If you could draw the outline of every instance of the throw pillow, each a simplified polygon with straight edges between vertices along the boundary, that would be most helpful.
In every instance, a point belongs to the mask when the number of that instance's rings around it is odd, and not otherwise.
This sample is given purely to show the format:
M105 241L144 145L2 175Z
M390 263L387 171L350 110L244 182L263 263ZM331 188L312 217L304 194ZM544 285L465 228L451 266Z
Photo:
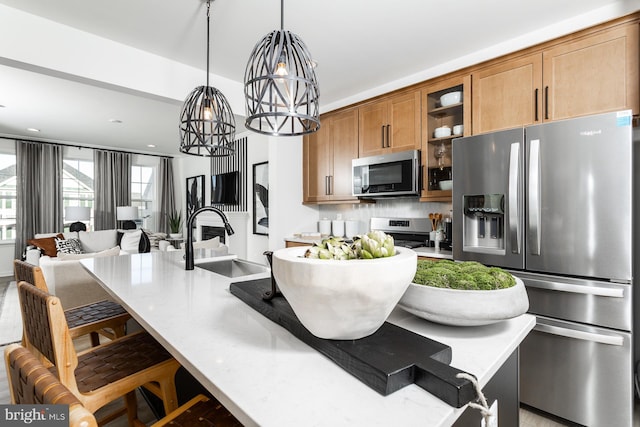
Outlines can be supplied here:
M55 238L55 242L58 252L62 253L71 254L82 254L83 252L81 242L77 239L63 239Z
M139 253L139 247L142 234L142 230L134 230L136 231L124 232L122 235L120 242L120 248L124 251L130 253Z
M57 234L57 235L50 237L37 238L28 240L27 243L28 245L32 245L38 248L45 255L52 257L56 257L57 253L56 238L63 239L65 237L61 234Z
M117 244L117 233L115 229L109 229L107 230L102 230L86 232L82 231L78 233L80 241L84 250L86 253L97 252L115 247Z
M147 253L151 251L151 245L150 238L144 230L140 229L135 231L117 231L117 243L122 249L122 239L125 234L130 234L134 232L141 231L137 251L137 253L143 253ZM131 237L131 242L125 242L125 244L130 244L128 243L134 244L135 237ZM135 251L126 251L132 253L136 253Z

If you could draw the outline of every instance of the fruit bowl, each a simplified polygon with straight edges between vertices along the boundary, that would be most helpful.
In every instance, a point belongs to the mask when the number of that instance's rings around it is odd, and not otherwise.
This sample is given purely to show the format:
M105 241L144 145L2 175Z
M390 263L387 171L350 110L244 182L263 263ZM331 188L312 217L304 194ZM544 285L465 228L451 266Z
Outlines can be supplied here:
M412 283L399 301L398 306L406 311L424 319L445 325L464 326L475 326L495 323L524 314L528 310L529 302L525 287L521 279L515 277L516 285L509 288L492 290L467 290L440 288Z
M362 338L372 334L383 324L410 284L415 274L417 262L417 255L413 250L395 246L396 254L388 257L371 259L333 260L304 258L307 247L293 247L278 250L273 253L272 270L278 286L302 324L315 336L326 339L347 340Z

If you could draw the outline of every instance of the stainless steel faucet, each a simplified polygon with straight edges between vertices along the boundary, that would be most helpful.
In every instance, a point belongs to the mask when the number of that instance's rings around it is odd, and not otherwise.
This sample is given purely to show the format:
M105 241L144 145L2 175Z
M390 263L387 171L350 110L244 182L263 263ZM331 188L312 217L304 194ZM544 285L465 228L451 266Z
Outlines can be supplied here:
M222 218L227 235L233 235L234 231L229 222L224 212L217 208L212 206L205 206L195 211L187 220L187 240L185 246L185 270L194 270L194 260L193 237L193 221L195 220L196 216L205 211L211 211L216 213Z

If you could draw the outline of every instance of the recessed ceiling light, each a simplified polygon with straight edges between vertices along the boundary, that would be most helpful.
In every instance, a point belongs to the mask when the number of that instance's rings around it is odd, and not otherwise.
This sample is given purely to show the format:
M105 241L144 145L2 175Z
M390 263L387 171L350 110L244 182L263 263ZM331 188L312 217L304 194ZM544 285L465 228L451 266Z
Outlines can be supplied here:
M118 119L109 119L109 122L114 123L122 123L122 121Z
M27 131L34 132L40 132L40 130L35 128L26 128Z
M153 144L148 144L147 147L151 148L155 148L157 146Z

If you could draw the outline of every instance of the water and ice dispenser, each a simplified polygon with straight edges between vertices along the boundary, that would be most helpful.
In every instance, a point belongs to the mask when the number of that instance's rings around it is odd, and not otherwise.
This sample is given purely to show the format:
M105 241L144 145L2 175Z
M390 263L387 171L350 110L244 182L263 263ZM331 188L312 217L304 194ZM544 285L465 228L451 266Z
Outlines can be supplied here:
M470 252L504 253L505 247L505 235L504 231L505 219L505 198L503 194L483 194L479 195L463 195L463 250Z

